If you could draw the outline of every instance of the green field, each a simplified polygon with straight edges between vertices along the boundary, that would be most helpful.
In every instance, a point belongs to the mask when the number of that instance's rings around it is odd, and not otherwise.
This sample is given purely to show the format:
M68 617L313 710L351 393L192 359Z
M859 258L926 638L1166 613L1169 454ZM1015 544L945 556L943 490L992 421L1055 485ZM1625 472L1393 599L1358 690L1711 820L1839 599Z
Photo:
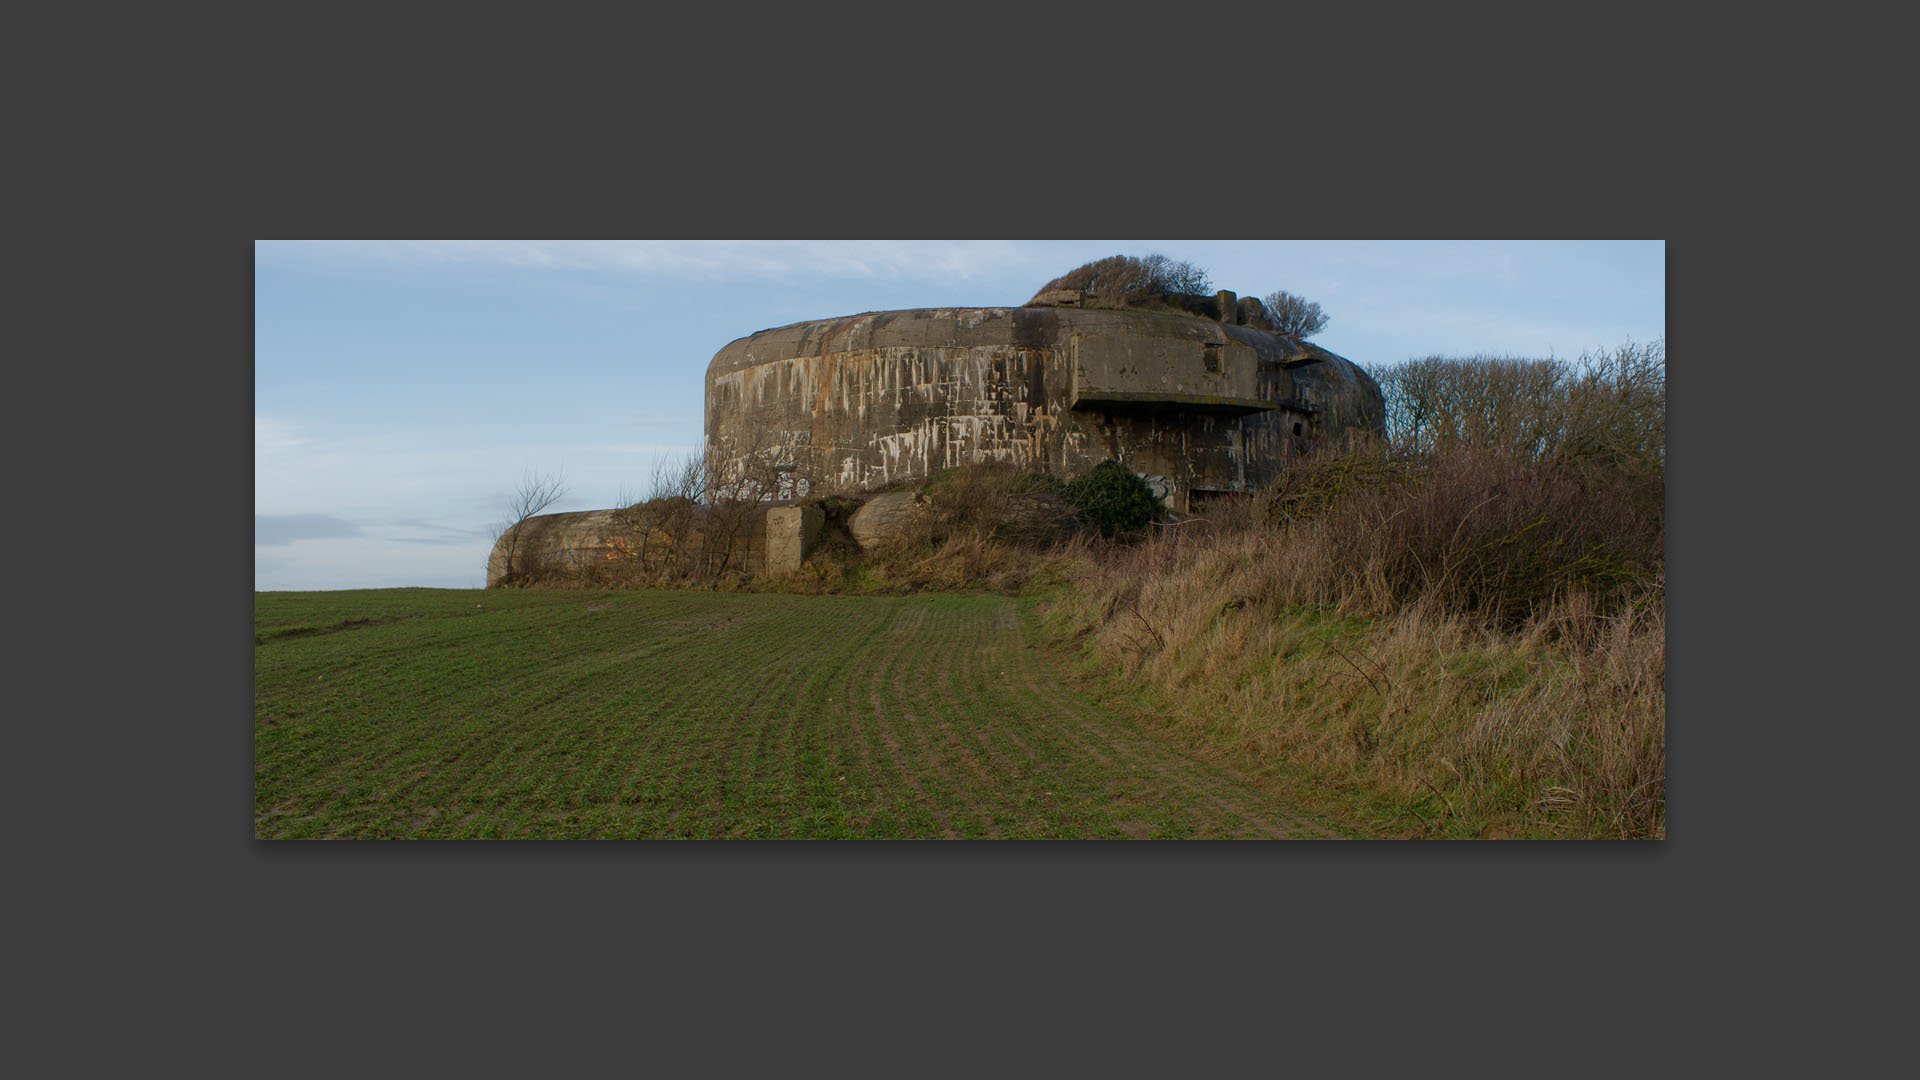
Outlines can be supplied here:
M977 592L897 596L807 596L684 591L402 590L256 594L255 807L257 837L562 838L1283 838L1346 835L1293 809L1268 789L1175 746L1152 719L1076 688L1036 621L1030 600Z

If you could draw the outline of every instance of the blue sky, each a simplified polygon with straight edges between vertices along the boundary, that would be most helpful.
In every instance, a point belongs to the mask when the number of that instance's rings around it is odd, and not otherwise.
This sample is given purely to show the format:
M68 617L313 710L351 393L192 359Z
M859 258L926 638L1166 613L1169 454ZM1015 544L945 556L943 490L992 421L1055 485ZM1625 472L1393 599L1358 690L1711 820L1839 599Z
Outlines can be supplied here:
M1573 356L1665 336L1665 241L1096 241L256 241L255 251L255 588L480 587L492 530L527 471L563 472L572 492L555 510L608 508L623 489L643 494L656 459L696 452L702 440L702 381L707 360L726 343L759 330L810 319L916 307L1018 306L1049 279L1096 257L1157 252L1207 268L1216 287L1255 297L1280 288L1320 303L1330 320L1315 342L1362 364L1387 365L1426 355Z

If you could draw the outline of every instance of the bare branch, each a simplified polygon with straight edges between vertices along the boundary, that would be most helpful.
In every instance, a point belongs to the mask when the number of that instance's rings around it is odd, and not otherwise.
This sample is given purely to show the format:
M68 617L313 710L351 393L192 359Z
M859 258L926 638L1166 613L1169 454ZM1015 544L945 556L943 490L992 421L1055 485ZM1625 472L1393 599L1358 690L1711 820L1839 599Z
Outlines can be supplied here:
M505 563L502 582L510 581L526 569L518 565L521 545L521 526L528 520L538 515L567 495L569 490L561 473L543 474L529 470L523 477L520 487L509 500L507 506L507 520L501 525L497 537L506 537Z
M1301 339L1310 338L1323 330L1329 320L1318 304L1284 291L1275 291L1261 300L1273 322L1275 332L1291 337Z
M541 513L568 494L569 489L561 474L536 473L530 470L524 476L519 488L509 503L509 514L515 524Z

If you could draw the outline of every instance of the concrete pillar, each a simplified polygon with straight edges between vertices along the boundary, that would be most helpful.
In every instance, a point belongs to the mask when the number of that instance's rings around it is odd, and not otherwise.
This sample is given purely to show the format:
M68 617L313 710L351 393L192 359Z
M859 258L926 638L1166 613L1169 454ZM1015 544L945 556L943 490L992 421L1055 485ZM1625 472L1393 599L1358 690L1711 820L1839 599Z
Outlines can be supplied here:
M817 507L807 506L770 507L766 513L765 573L770 576L796 571L817 546L824 528L824 512Z
M1233 291L1220 290L1217 294L1218 321L1232 325L1236 320L1238 312L1237 296Z

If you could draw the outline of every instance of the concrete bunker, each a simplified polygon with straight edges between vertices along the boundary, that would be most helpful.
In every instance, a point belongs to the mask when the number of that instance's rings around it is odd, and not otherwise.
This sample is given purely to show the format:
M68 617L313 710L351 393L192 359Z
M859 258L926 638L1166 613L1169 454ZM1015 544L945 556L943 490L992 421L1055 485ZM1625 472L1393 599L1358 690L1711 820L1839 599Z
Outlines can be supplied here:
M1360 431L1381 431L1385 407L1379 387L1357 365L1314 345L1243 324L1252 314L1232 293L1180 298L1198 311L1089 308L1090 296L1064 291L1042 295L1030 307L930 309L872 313L765 330L727 345L711 360L706 379L706 453L720 471L742 474L774 468L811 492L854 491L919 479L955 465L997 461L1069 478L1113 457L1159 485L1169 510L1189 511L1193 492L1251 492L1277 478L1289 457Z

